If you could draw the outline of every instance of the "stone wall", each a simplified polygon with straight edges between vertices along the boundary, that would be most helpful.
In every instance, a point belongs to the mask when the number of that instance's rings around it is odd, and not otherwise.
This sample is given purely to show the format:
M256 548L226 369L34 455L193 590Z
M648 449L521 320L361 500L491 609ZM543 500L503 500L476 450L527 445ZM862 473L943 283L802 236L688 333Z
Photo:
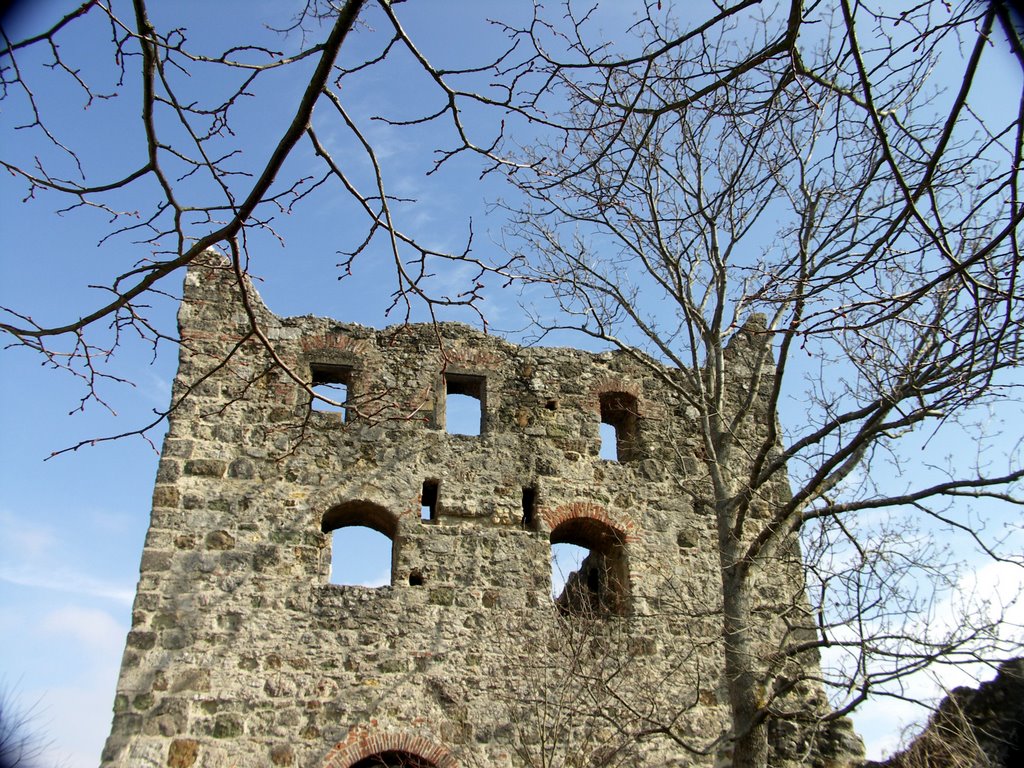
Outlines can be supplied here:
M674 374L623 354L516 346L459 324L401 326L380 331L317 317L277 318L257 301L253 308L281 361L309 381L345 381L349 399L345 415L311 409L309 397L247 334L248 320L225 262L213 257L188 273L179 319L182 342L172 413L154 489L152 515L117 693L113 728L103 755L103 766L286 766L349 768L375 754L426 766L504 766L542 764L585 765L712 766L722 749L700 756L653 732L664 723L693 745L707 745L727 729L728 720L721 677L720 584L713 520L692 507L706 481L691 413L668 382ZM378 588L330 585L332 528L356 524L372 526L393 539L391 585ZM766 639L784 630L787 615L805 608L802 574L795 545L763 585ZM549 595L551 542L585 544L593 553L573 587L588 599L565 595L558 610ZM451 435L445 429L445 391L477 395L483 412L480 436ZM790 727L777 741L774 765L818 764L813 732ZM619 429L619 461L598 458L601 419ZM740 331L729 354L741 357L757 341ZM803 686L810 707L822 705L821 691ZM421 519L422 501L433 502L432 520Z
M979 688L957 687L945 697L923 731L903 750L885 761L864 763L864 768L1019 768L1024 762L1024 657L1002 663L995 678L980 684Z

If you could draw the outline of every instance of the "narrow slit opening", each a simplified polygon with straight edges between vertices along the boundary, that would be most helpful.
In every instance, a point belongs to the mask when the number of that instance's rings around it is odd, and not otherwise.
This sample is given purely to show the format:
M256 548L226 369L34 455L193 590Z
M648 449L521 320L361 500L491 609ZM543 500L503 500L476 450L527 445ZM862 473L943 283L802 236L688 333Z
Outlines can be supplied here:
M438 481L429 479L424 481L421 493L421 521L428 522L435 522L436 520L439 485Z
M605 392L600 395L600 433L601 443L599 451L600 458L618 462L626 462L639 458L639 440L638 427L639 417L636 396L623 392Z
M522 487L522 527L527 530L535 530L536 524L535 518L536 504L536 488L532 487Z

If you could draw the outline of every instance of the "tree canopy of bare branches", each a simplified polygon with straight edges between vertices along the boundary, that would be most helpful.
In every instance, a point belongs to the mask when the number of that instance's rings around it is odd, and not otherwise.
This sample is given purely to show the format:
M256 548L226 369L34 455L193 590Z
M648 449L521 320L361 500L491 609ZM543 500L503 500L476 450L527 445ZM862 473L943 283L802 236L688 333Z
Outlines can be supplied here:
M499 109L512 98L508 86L466 91L461 84L503 67L501 51L475 68L435 67L404 29L397 2L310 2L282 8L277 18L237 19L214 30L184 27L172 9L139 1L88 0L34 16L21 37L4 28L0 46L0 96L4 102L6 139L0 162L24 204L48 206L60 216L100 222L99 259L92 261L93 243L80 243L81 254L46 256L56 270L63 259L92 264L84 280L94 290L64 314L43 311L37 296L12 296L0 310L5 345L37 352L46 364L77 376L83 385L82 405L105 402L105 384L118 379L115 351L130 338L154 345L176 340L174 330L156 319L153 303L176 292L181 271L210 247L230 255L243 294L253 244L265 250L280 238L279 225L302 206L331 205L345 223L329 252L343 277L363 261L391 262L391 307L400 322L418 307L432 318L438 309L466 309L479 319L483 272L496 268L475 258L471 221L458 221L463 244L453 250L437 247L411 224L417 201L392 188L401 185L384 171L380 127L409 132L424 145L427 172L437 173L464 156L480 158L482 170L507 163L496 152L504 128L498 118L478 143L463 119L465 104ZM409 109L370 114L345 94L383 75L394 78L394 66L422 95ZM456 285L432 279L446 264L457 264L463 277ZM269 346L255 317L251 317L251 340ZM424 140L415 131L433 131Z

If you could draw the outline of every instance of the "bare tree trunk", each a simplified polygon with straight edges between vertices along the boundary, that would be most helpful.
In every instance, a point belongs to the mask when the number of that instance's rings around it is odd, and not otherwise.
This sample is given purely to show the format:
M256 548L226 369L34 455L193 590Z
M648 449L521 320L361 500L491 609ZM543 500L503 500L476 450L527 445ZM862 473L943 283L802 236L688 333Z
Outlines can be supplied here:
M718 501L716 508L722 581L724 656L725 673L733 727L732 768L765 768L768 764L767 726L761 710L762 700L762 679L757 668L756 638L751 625L752 613L749 564L741 561L742 541L736 537L734 506L727 501Z
M755 666L755 652L750 623L751 614L749 596L741 580L734 578L735 568L723 568L723 604L725 671L728 683L728 692L734 731L732 768L765 768L768 764L767 724L764 720L759 701L760 679Z

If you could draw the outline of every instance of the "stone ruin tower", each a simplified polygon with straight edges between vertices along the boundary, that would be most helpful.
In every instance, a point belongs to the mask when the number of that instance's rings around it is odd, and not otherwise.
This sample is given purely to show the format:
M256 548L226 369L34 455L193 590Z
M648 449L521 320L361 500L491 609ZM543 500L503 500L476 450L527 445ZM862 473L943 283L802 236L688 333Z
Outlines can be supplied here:
M169 423L153 494L153 508L102 766L196 768L287 766L306 768L581 766L713 766L724 753L696 754L650 733L663 724L695 746L709 744L728 727L720 632L720 582L713 521L697 513L690 499L706 480L686 408L658 371L624 354L518 347L460 324L400 326L381 331L317 317L277 318L252 294L251 307L282 362L310 382L342 386L347 408L338 413L312 409L308 393L276 367L261 346L245 337L249 323L227 262L214 255L188 272L179 319L182 342ZM392 540L391 585L375 588L331 584L332 537L357 524L379 531ZM845 736L782 725L772 735L773 766L834 765L821 755ZM777 605L806 606L798 555L777 567L764 587L765 600ZM565 541L591 552L554 604L551 594L551 546ZM472 396L479 405L480 435L449 434L445 402L455 394ZM616 430L617 461L599 458L601 422ZM729 354L744 355L758 340L741 330L732 341ZM810 708L824 706L820 689L802 690Z

